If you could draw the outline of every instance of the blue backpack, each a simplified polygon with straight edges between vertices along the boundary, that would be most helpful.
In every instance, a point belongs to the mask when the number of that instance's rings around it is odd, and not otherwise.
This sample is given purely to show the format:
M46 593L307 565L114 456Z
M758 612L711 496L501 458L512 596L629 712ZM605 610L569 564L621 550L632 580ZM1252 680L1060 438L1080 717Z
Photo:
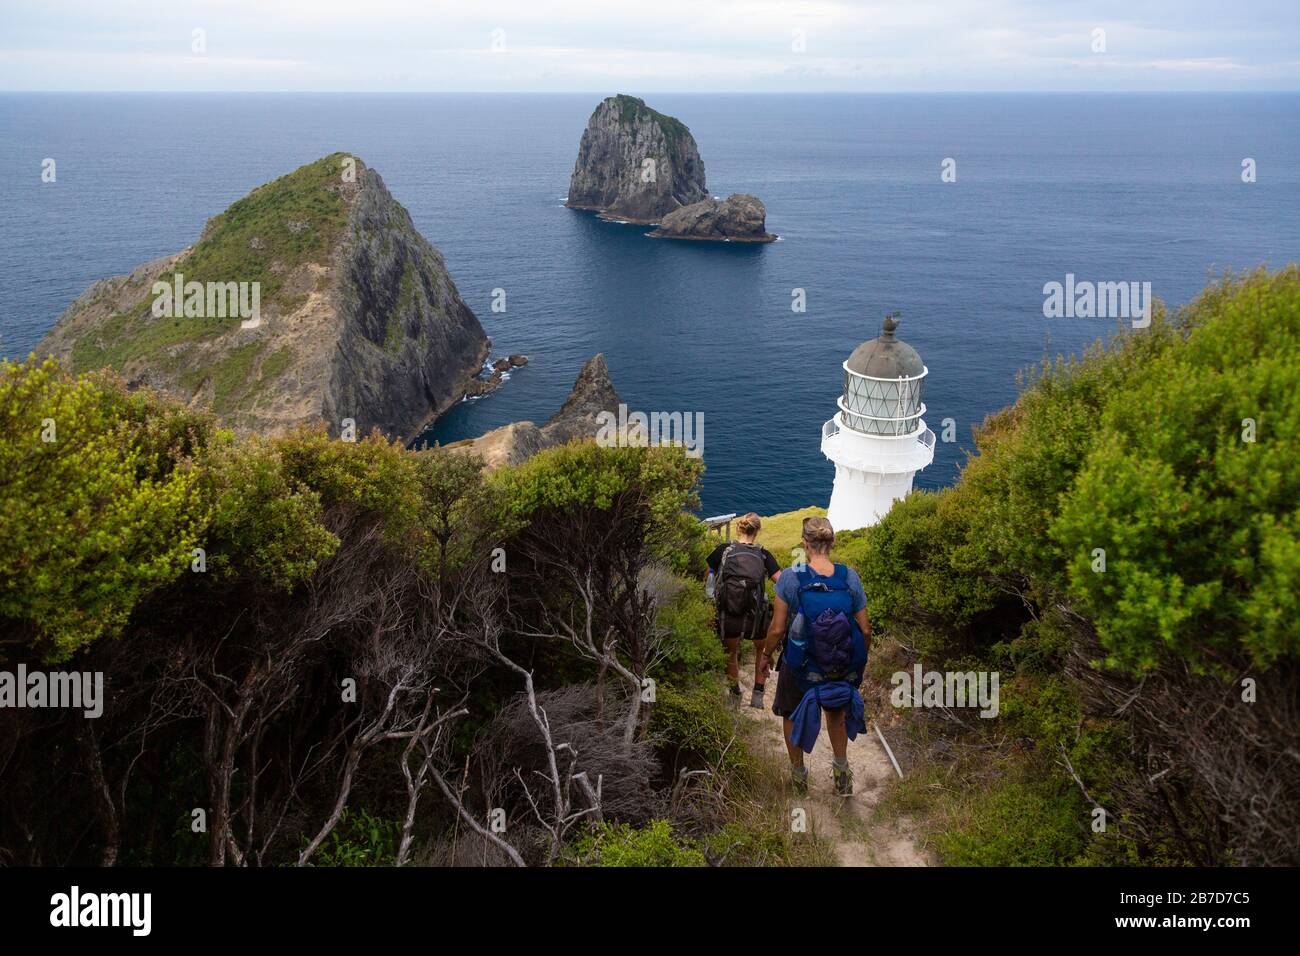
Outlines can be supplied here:
M793 617L788 631L781 667L790 667L803 688L829 680L844 680L855 686L861 682L868 654L866 643L853 616L853 595L849 588L847 566L836 563L832 577L820 576L808 567L796 573L799 585L796 601L791 610Z

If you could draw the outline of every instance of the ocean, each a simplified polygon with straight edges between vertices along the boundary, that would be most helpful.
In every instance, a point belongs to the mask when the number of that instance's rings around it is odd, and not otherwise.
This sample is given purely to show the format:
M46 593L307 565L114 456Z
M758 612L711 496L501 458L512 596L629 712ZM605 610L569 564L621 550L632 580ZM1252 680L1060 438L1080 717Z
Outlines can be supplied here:
M1076 354L1118 326L1113 319L1044 318L1044 284L1055 281L1149 282L1154 295L1173 305L1189 301L1215 274L1300 259L1300 94L1148 94L637 95L689 125L701 150L712 195L749 191L762 199L778 242L758 247L647 239L644 227L606 222L562 206L582 129L599 95L123 94L0 94L0 167L4 212L0 223L0 353L25 357L68 304L93 281L176 251L197 238L205 220L256 186L334 150L352 151L377 170L423 234L441 250L458 288L494 341L493 356L524 352L531 361L492 395L459 405L436 424L429 438L450 442L523 418L542 422L560 406L584 360L604 352L616 387L631 410L704 413L702 513L784 511L828 501L834 469L819 453L821 424L835 412L842 362L859 343L876 335L886 311L902 313L899 336L919 350L928 367L926 420L938 434L949 418L954 441L939 441L934 463L916 477L918 488L951 484L972 445L971 428L1017 396L1017 373L1048 355ZM56 183L40 180L45 158L56 160ZM505 290L505 312L491 311L495 289ZM1256 182L1241 181L1245 159L1254 160ZM800 289L807 311L791 311ZM940 177L948 158L956 181Z

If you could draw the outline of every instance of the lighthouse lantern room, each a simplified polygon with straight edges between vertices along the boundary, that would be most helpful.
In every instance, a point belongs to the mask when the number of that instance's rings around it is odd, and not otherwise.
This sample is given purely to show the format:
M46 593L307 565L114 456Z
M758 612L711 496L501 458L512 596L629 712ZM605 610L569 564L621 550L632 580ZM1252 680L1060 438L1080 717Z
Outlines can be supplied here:
M875 525L896 502L911 490L914 474L933 462L935 437L922 418L927 409L922 400L923 383L928 371L916 350L894 336L898 325L896 314L886 316L879 337L861 344L843 364L844 385L837 414L823 425L821 451L835 466L834 484L827 517L837 532Z

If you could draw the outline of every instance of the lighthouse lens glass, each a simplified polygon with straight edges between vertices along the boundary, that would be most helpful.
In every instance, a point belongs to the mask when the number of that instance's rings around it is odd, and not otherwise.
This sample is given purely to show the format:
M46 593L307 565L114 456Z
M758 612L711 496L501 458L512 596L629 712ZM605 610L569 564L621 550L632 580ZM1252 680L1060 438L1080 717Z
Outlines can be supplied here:
M917 430L922 410L922 378L890 380L867 378L846 370L843 395L841 403L844 421L848 427L865 434L891 436L907 435Z

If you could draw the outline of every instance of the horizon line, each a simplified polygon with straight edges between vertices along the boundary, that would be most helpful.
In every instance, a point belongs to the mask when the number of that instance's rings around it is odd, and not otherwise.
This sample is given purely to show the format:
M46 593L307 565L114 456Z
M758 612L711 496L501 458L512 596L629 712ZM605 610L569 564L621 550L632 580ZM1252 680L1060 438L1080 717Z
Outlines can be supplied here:
M1029 89L931 90L761 90L753 91L731 90L683 90L665 89L640 91L640 95L680 95L691 96L714 95L758 96L811 95L1060 95L1259 95L1300 94L1298 89L1226 90L1220 89L1186 90L1156 90L1136 89L1114 90L1033 90ZM280 89L252 90L225 89L215 90L85 89L0 89L0 94L69 95L321 95L348 96L385 95L516 95L541 96L594 95L599 91L578 89L572 90L284 90Z

